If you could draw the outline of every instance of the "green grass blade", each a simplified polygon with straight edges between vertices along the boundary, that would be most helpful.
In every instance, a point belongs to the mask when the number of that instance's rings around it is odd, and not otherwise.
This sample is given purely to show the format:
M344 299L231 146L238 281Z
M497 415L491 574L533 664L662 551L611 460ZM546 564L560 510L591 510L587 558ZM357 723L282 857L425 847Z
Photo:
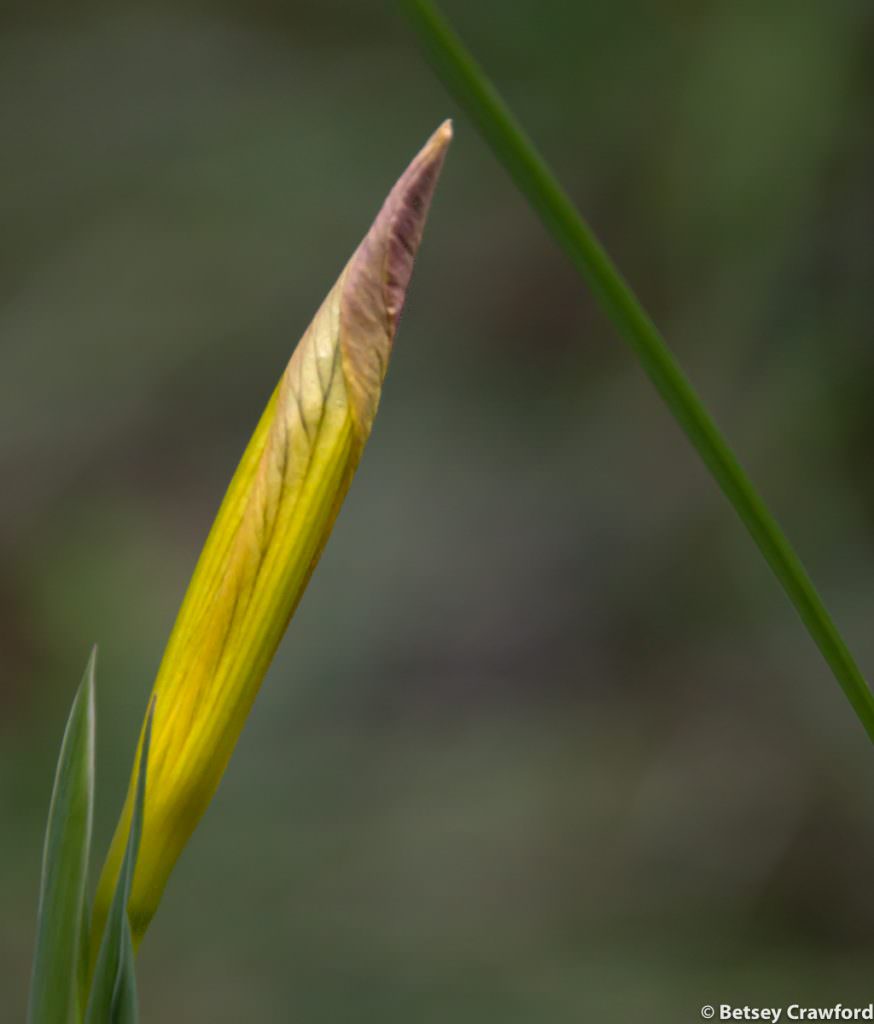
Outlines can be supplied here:
M141 835L154 702L153 698L146 721L138 771L136 794L125 853L96 962L85 1017L85 1024L136 1024L138 1017L134 951L127 909Z
M77 989L77 1021L82 1021L87 1002L89 975L90 943L90 914L88 906L86 905L81 916L80 927L80 937L78 957L78 968L76 981Z
M81 954L82 922L86 915L86 887L93 812L95 727L95 648L92 652L67 721L56 771L44 846L36 941L28 1011L28 1024L65 1024L78 1019L78 971Z
M762 500L668 348L662 336L489 79L429 0L400 0L438 75L475 123L503 165L592 290L615 327L635 353L649 377L751 535L789 597L871 739L874 740L874 697L796 553Z

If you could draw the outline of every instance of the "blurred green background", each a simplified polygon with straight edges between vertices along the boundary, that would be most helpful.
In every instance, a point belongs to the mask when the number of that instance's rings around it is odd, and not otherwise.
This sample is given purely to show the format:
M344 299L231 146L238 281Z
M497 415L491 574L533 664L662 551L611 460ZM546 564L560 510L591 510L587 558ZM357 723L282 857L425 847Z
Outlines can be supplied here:
M433 209L373 440L326 554L275 662L218 796L178 866L139 959L145 1022L551 1022L696 1020L702 1002L848 1004L870 1000L874 934L872 751L850 709L755 550L637 368L523 201L430 73L392 8L351 1L184 4L126 2L4 6L0 21L0 999L2 1020L23 1020L45 816L61 728L92 641L100 641L97 860L102 857L120 804L146 696L194 560L239 453L296 340L407 160L444 116L456 115L456 138ZM659 323L805 559L863 666L874 667L873 275L874 271L874 12L868 0L762 4L446 0L444 8L503 89Z

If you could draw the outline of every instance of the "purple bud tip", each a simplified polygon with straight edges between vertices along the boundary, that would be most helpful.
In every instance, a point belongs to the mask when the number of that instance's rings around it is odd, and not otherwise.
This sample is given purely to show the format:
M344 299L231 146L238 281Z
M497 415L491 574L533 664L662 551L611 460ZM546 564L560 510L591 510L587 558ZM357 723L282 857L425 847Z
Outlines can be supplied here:
M345 372L354 414L364 438L369 432L378 402L381 387L431 201L452 134L452 124L448 119L436 131L412 161L392 189L368 232L347 266L344 276L340 320Z

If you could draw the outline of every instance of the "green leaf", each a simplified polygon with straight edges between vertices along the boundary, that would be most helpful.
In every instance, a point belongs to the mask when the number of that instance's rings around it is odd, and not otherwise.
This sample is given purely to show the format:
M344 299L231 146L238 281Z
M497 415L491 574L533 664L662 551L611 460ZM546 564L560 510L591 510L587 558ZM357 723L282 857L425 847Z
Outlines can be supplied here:
M93 814L95 728L95 674L96 652L94 647L67 721L56 771L45 839L37 925L37 935L27 1020L31 1024L65 1024L78 1019L78 985L82 930L87 909L85 896Z
M85 1024L136 1024L138 1019L134 951L127 909L141 836L154 702L153 697L146 720L137 778L137 785L126 849L96 962L85 1017Z
M874 696L801 561L669 349L662 335L489 78L429 0L401 0L402 5L435 69L447 88L465 109L501 163L590 288L612 324L633 351L647 375L743 523L792 603L872 741L874 737Z
M90 944L90 914L86 905L81 916L80 942L79 944L77 981L77 1022L83 1018L87 1000L89 976Z

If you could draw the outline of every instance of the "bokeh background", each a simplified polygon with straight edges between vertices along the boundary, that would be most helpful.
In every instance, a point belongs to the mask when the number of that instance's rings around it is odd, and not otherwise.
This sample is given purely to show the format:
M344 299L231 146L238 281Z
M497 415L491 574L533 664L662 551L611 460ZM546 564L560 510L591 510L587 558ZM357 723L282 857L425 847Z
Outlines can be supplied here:
M406 161L444 116L456 114L456 138L433 209L374 437L327 552L277 657L220 792L177 869L139 959L145 1022L544 1022L696 1020L702 1002L848 1004L872 999L874 814L871 746L762 561L635 364L504 174L435 80L391 7L348 0L195 4L120 2L3 6L0 33L0 1019L23 1020L44 821L61 729L92 640L100 640L97 856L111 836L149 686L198 550L238 455L295 342ZM864 667L874 667L874 330L874 62L874 11L868 1L565 4L557 0L446 0L444 8L493 74L656 318L805 559Z

